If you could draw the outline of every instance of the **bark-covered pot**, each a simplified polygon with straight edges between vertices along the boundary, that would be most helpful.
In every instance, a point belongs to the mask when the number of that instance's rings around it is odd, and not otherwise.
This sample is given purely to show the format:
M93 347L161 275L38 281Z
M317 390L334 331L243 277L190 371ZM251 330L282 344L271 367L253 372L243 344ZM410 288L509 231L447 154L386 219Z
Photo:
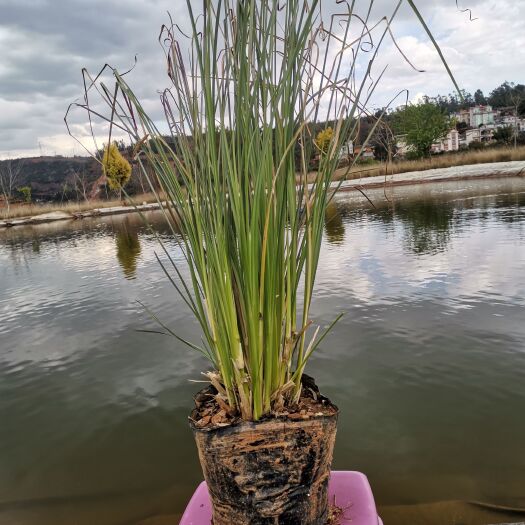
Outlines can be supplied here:
M190 421L196 442L201 464L213 507L213 525L325 525L328 514L328 496L327 491L336 433L338 409L327 399L319 395L314 383L308 378L310 389L315 388L314 395L325 409L312 414L291 413L285 416L267 418L256 422L237 421L229 425L220 427L212 426L201 428L195 424L198 409L193 410ZM211 391L207 389L198 395L205 395Z

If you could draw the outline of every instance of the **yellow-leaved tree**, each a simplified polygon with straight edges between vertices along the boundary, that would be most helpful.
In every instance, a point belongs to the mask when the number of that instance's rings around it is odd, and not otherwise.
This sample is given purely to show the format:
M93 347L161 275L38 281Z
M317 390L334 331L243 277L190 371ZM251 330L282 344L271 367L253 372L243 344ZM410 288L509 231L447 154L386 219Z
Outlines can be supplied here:
M318 147L322 154L328 153L329 147L332 141L334 134L332 127L328 127L325 129L320 131L317 135L315 142L316 146Z
M107 179L110 189L119 191L119 198L120 198L122 190L129 180L131 176L132 169L130 164L123 156L114 142L105 147L102 162L103 171Z

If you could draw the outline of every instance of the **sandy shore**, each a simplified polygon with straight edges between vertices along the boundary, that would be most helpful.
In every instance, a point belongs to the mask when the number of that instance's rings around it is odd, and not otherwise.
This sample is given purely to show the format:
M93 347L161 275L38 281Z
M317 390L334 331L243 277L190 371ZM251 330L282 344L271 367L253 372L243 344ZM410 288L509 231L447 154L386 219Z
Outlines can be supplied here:
M373 188L381 187L385 185L409 185L433 182L438 182L467 180L489 178L525 176L525 161L511 161L509 162L504 162L480 164L433 169L421 171L416 171L385 176L377 176L348 180L341 183L341 190L354 191L358 189ZM331 184L334 188L338 183L336 182Z
M356 191L394 185L412 185L425 183L466 180L489 178L525 176L525 161L502 162L470 165L410 172L386 176L377 176L348 180L341 183L341 191ZM134 206L121 206L95 209L76 213L70 213L59 211L14 219L0 220L0 227L12 227L64 220L75 220L92 217L132 213L139 211L149 211L159 209L158 203L153 203ZM339 182L333 182L333 187L337 186Z
M0 220L0 227L11 227L38 224L57 221L68 220L77 220L92 217L96 217L132 213L140 211L150 211L160 209L159 203L151 203L149 204L143 204L135 206L123 206L100 208L73 213L58 211L13 219L8 219Z

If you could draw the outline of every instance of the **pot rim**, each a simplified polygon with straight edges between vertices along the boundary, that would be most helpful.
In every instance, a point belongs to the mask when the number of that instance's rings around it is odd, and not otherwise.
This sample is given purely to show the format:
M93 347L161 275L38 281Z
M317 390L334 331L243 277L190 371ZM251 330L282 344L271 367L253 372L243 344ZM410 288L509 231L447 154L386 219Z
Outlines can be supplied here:
M272 422L285 424L289 426L298 423L302 423L310 421L316 421L338 419L339 409L336 405L331 404L331 408L335 409L333 414L310 415L303 417L294 417L293 419L286 415L273 416L271 415L263 418L257 421L242 420L244 419L239 418L229 423L218 426L196 427L194 419L190 416L188 416L189 425L193 432L208 433L216 431L225 431L229 430L233 431L240 430L248 430L267 423Z
M318 399L325 402L333 411L332 415L323 413L313 414L309 414L300 417L296 414L292 419L287 414L279 415L266 415L256 421L244 420L239 416L232 421L226 424L202 427L197 427L195 422L196 418L192 416L198 412L198 408L193 408L188 418L190 427L194 433L208 433L218 431L246 431L272 422L278 424L292 425L310 421L335 420L337 421L340 410L330 399L318 393ZM197 395L210 389L210 385L200 391Z

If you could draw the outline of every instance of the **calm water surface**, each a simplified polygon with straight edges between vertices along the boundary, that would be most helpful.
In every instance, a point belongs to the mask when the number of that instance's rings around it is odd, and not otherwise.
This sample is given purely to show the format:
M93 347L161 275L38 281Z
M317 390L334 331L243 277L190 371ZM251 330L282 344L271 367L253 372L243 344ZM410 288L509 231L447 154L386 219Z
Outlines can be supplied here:
M459 499L525 506L525 179L508 179L497 182L448 183L396 189L388 204L381 189L369 194L379 207L372 211L351 193L340 194L328 211L313 313L316 322L326 326L340 311L346 312L309 366L324 392L342 409L334 467L366 471L381 506ZM135 215L0 230L0 525L124 525L157 514L179 513L201 476L187 420L192 394L199 389L200 372L208 367L202 359L172 339L136 331L155 327L136 300L144 302L184 337L198 340L198 327L166 281L155 258L156 242ZM169 239L157 214L149 217L167 239L176 260L183 263L174 241Z

